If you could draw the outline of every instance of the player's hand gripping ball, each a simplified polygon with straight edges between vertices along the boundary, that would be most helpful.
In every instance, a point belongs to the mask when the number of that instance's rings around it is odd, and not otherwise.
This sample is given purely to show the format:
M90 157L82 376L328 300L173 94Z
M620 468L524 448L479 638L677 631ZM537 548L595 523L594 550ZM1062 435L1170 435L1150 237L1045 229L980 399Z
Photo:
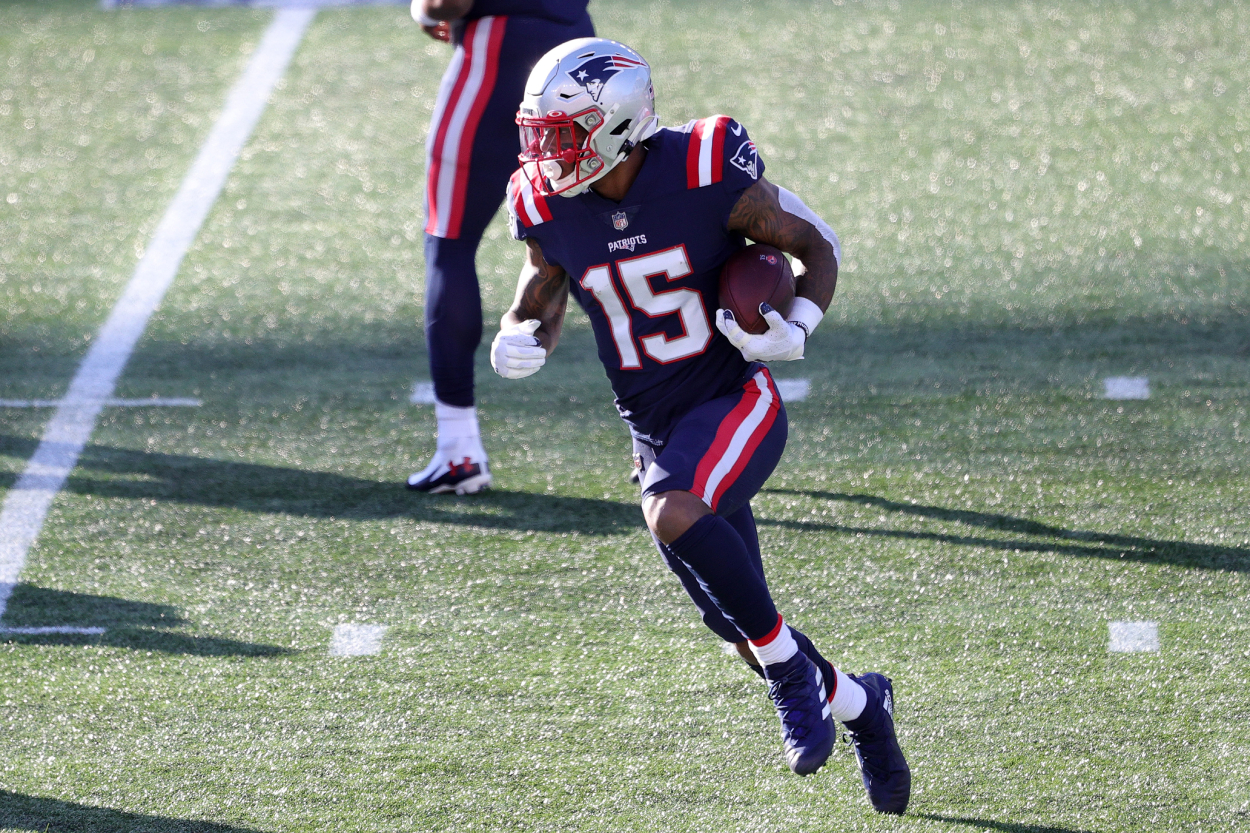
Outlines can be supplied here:
M530 319L499 331L492 343L490 357L492 368L501 376L508 379L520 379L536 373L545 363L546 351L533 334L541 325L541 321Z
M721 308L730 311L741 328L750 334L763 334L770 328L758 308L764 302L785 316L789 311L795 295L795 279L788 260L780 250L764 244L754 244L743 248L728 258L722 267L719 280L719 303Z
M717 310L715 323L718 329L741 353L747 361L788 361L802 358L807 334L802 328L786 320L780 310L788 311L794 302L795 284L793 273L783 253L771 246L757 244L744 248L730 257L722 268L719 286L719 300L722 308Z

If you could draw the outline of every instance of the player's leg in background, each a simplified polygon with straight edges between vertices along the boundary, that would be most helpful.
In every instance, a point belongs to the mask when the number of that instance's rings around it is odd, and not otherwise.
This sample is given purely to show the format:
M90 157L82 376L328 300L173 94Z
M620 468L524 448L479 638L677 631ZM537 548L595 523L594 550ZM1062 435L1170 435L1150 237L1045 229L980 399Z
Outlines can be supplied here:
M490 17L470 22L457 29L458 45L442 82L427 142L425 328L435 400L438 440L434 456L425 469L408 477L408 487L417 491L469 493L483 489L493 481L478 425L474 386L474 358L483 333L481 296L475 258L484 231L502 203L508 179L517 166L518 141L515 114L530 69L547 50L568 39L594 34L588 17L573 26L522 17Z

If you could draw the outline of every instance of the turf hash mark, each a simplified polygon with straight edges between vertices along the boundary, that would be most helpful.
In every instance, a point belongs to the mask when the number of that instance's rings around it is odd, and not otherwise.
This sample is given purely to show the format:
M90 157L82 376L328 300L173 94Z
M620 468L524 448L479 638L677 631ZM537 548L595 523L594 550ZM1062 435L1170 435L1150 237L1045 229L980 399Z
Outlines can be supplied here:
M419 404L430 405L435 404L435 396L433 383L419 381L414 383L412 391L409 398L409 402L413 404Z
M1145 400L1150 398L1149 380L1145 377L1109 377L1104 380L1105 398L1113 400Z
M1114 621L1109 623L1110 640L1109 645L1109 651L1117 653L1156 652L1160 651L1157 623L1150 621Z
M329 648L329 655L338 657L345 656L377 655L381 649L381 644L387 630L387 626L362 624L342 624L335 627Z
M810 380L805 378L798 378L794 379L774 379L775 383L783 401L788 402L804 401L810 393L811 385Z
M226 105L155 231L153 237L124 292L98 334L44 432L43 438L19 479L7 495L0 516L0 614L1 618L55 495L61 490L93 431L100 412L113 395L117 381L149 319L162 300L192 242L225 183L227 175L264 110L271 90L282 76L316 11L309 8L278 11L240 79L228 95Z

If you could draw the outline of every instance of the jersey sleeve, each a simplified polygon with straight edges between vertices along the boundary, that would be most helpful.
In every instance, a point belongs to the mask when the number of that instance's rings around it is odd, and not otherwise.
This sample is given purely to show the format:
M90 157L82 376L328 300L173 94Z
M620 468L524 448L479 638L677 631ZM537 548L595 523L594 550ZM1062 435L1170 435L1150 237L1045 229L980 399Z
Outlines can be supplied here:
M686 163L688 188L706 187L719 184L735 202L740 194L763 176L764 166L751 139L742 125L724 114L693 121L687 125L690 134Z
M552 216L545 197L536 190L522 169L517 169L513 174L508 184L506 201L509 217L509 227L514 240L525 240L529 235L529 230L540 224L551 220Z

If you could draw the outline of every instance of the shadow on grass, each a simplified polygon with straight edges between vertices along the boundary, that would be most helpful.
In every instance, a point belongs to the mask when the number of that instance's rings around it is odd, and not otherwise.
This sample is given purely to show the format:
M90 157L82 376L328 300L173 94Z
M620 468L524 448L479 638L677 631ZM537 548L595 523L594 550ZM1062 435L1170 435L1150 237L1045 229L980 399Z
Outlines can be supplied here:
M33 831L89 831L93 833L260 833L256 829L239 827L211 822L179 819L162 816L129 813L107 808L94 807L56 799L36 797L0 790L0 828Z
M1001 822L983 819L967 817L945 816L940 814L924 813L909 814L916 818L921 818L944 823L964 825L984 830L1001 831L1005 833L1088 833L1088 831L1076 828Z
M106 628L104 634L0 632L0 641L44 645L102 645L127 649L202 656L273 656L291 654L292 650L278 646L206 636L196 636L163 629L185 625L187 621L171 606L36 587L28 584L18 584L10 598L0 628L36 628L70 626L77 628Z
M433 496L407 491L400 482L379 482L342 474L187 456L151 453L91 445L84 450L64 489L72 493L105 497L157 500L300 516L364 520L394 518L463 525L489 529L605 535L642 530L644 521L637 503L493 489L470 497ZM0 435L0 453L31 456L37 443L28 439ZM0 486L12 484L16 478L0 476Z
M132 600L45 588L27 584L18 584L9 599L3 621L6 627L45 627L71 623L79 627L114 627L118 626L163 628L184 626L187 622L173 606Z
M1044 552L1118 559L1124 558L1150 563L1168 563L1180 566L1245 572L1250 571L1250 549L1069 529L1014 516L900 502L873 495L786 489L764 489L769 493L799 495L821 500L854 503L887 511L1049 540L987 537L949 533L860 527L812 521L798 521L757 518L758 524L882 537L930 541L1011 551Z

